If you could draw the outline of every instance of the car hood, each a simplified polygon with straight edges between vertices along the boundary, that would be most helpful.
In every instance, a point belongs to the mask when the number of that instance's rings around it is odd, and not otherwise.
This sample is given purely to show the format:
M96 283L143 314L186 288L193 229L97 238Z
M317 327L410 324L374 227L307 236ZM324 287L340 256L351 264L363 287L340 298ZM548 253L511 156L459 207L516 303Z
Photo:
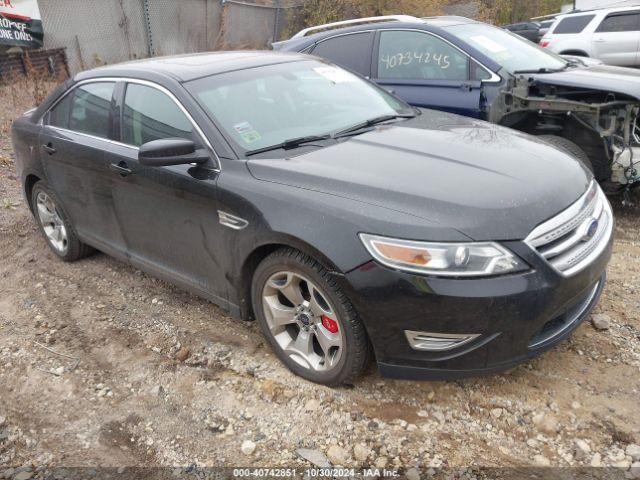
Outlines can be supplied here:
M532 74L531 77L537 82L552 85L600 90L630 96L640 101L640 70L628 68L603 65L595 65L587 68L574 68L559 72L546 74Z
M337 144L285 159L254 158L247 163L250 172L258 179L327 193L399 211L455 229L476 240L517 240L525 238L535 226L566 208L584 193L590 181L590 174L572 157L533 137L492 124L442 112L427 111L415 119L384 126ZM395 232L370 232L391 235Z

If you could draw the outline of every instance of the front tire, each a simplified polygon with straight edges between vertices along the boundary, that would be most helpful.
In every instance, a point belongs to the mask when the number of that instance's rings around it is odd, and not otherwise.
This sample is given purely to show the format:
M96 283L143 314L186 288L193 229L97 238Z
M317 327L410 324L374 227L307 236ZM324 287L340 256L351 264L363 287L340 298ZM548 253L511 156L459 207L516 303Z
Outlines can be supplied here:
M80 241L70 220L57 197L49 187L43 181L39 181L33 186L31 197L31 205L40 230L52 251L63 260L69 262L75 261L88 255L92 252L91 248Z
M369 363L370 347L366 332L352 305L328 272L316 260L294 249L284 248L274 252L263 260L256 269L252 283L252 302L254 313L262 331L277 357L294 373L310 381L326 385L336 385L353 382L362 373Z

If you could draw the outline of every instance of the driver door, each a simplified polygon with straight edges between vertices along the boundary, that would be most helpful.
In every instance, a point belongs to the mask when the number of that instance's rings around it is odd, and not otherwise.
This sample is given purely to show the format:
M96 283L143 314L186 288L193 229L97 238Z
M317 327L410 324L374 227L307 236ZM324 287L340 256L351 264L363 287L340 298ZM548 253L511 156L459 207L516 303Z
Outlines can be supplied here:
M219 266L220 249L218 245L220 225L218 220L216 193L217 171L203 166L183 165L154 167L141 165L138 159L138 148L147 142L165 138L185 138L194 141L199 148L207 148L206 143L192 120L174 97L165 90L150 83L136 83L132 81L126 84L119 99L120 115L120 141L107 154L113 182L113 200L116 214L125 238L128 254L135 263L170 281L194 290L219 304L223 304L226 297L226 282Z
M414 106L441 110L478 118L482 118L482 78L476 78L477 65L464 53L442 39L426 32L406 30L381 30L377 36L372 71L373 80L387 90Z

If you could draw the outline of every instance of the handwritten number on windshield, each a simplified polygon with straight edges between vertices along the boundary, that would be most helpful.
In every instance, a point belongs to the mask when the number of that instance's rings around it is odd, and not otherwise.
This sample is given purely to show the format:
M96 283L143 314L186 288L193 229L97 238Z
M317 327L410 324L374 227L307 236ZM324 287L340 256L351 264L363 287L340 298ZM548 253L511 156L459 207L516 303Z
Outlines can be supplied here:
M433 64L438 65L441 69L445 70L450 67L450 56L442 53L420 52L400 52L394 55L383 55L380 60L384 64L386 69L393 69L402 66L411 64L415 62L419 64Z

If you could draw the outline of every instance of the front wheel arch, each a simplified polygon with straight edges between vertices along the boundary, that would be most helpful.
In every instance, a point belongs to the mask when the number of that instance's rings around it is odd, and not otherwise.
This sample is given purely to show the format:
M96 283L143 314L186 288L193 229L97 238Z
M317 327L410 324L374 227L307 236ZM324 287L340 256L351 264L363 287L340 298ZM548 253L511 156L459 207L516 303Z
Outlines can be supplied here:
M254 273L258 265L268 256L277 250L284 248L293 248L315 259L328 271L332 273L341 273L340 269L325 255L313 246L298 238L288 235L282 235L265 241L255 247L246 257L242 264L240 271L241 273L236 287L238 296L238 304L240 308L241 318L246 320L250 320L255 318L251 303L251 285Z

